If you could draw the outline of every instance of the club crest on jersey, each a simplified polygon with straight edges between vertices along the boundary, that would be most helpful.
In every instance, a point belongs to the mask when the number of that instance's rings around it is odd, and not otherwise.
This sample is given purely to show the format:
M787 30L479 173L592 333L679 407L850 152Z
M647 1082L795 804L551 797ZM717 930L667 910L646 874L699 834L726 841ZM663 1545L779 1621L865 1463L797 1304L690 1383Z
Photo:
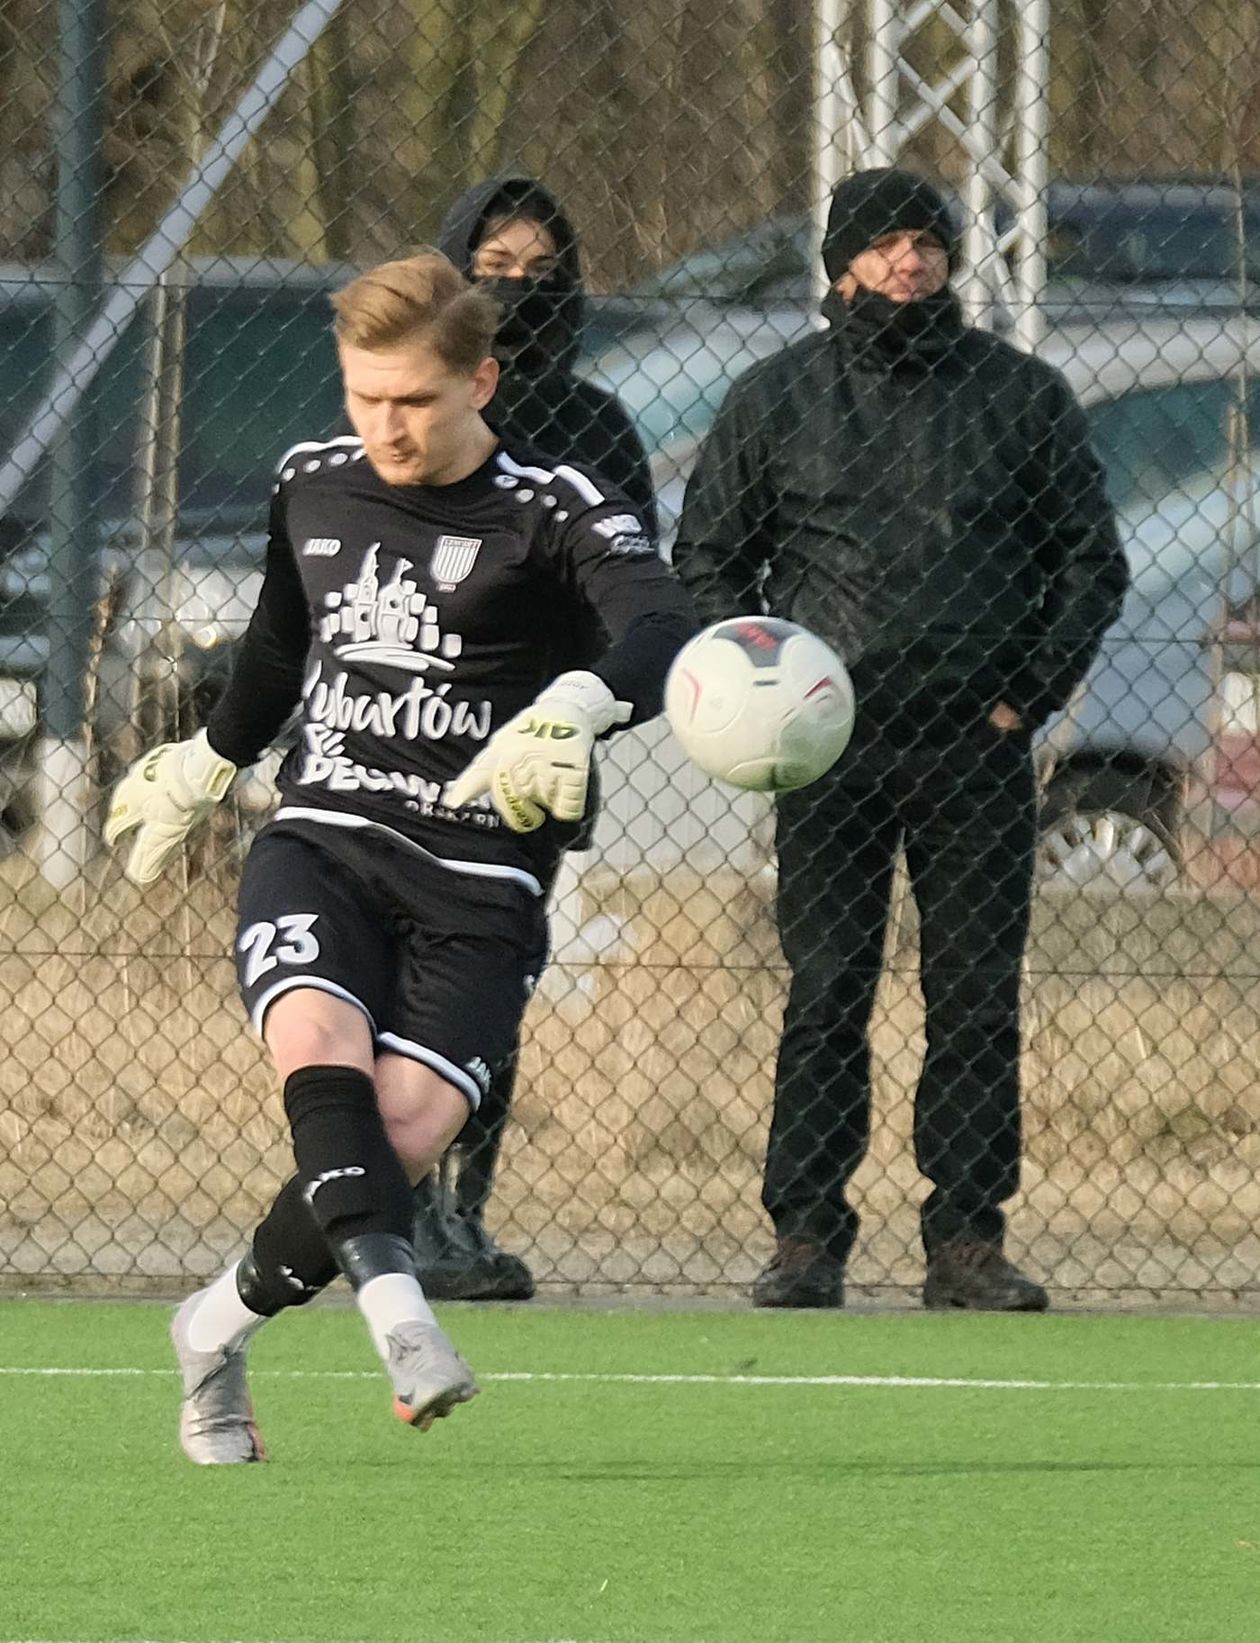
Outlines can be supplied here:
M431 575L441 589L449 590L465 579L472 570L483 540L452 535L443 535L438 538L430 564Z
M318 634L339 659L378 663L416 674L432 670L451 671L463 648L460 636L440 631L437 608L406 573L413 568L409 560L399 559L389 580L381 582L378 542L366 552L357 577L324 595L325 612L319 619Z

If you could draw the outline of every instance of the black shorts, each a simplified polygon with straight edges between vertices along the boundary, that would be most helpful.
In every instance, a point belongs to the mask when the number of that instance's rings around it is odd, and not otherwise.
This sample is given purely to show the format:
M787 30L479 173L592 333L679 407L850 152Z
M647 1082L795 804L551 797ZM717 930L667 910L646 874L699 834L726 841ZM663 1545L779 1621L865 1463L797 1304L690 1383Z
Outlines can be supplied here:
M248 854L240 890L235 953L240 990L255 1028L261 1035L269 1005L294 987L319 989L356 1005L367 1018L378 1052L404 1055L430 1067L462 1091L475 1111L494 1071L514 1051L524 1009L548 954L545 900L514 880L451 870L372 829L349 830L317 823L281 822L264 831Z

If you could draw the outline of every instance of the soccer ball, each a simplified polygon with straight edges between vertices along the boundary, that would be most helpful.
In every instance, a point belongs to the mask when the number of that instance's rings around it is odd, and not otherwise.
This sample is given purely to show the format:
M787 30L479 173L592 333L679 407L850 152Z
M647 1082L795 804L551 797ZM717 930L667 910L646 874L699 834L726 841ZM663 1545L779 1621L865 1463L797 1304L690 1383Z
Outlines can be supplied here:
M746 617L718 622L691 639L676 657L665 685L665 714L683 749L706 773L742 789L786 792L814 782L834 764L851 738L854 714L853 689L842 661L824 642L798 624L770 617Z

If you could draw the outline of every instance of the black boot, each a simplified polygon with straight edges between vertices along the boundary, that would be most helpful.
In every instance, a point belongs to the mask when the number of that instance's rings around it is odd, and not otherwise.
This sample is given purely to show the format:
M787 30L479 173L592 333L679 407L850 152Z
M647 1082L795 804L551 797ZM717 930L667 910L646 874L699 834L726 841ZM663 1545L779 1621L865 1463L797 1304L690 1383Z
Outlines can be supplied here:
M437 1299L464 1300L528 1300L536 1292L533 1276L524 1260L500 1247L479 1217L466 1219L456 1214L451 1221L453 1236L451 1248L444 1260L420 1275L427 1295Z
M1044 1287L1018 1270L1005 1258L999 1245L986 1241L958 1239L946 1243L930 1257L923 1292L923 1305L929 1309L962 1309L1000 1311L1045 1311L1049 1304L1049 1297Z
M423 1285L425 1272L445 1262L451 1251L453 1236L445 1206L445 1197L437 1170L422 1178L413 1189L414 1214L412 1241L415 1250L417 1269Z
M845 1265L822 1244L810 1239L797 1237L779 1237L774 1255L754 1282L752 1289L753 1305L760 1307L805 1308L843 1308Z
M502 1129L485 1144L474 1143L458 1150L453 1194L454 1206L453 1224L457 1229L457 1243L471 1252L465 1287L477 1290L463 1298L472 1299L526 1300L535 1294L534 1278L524 1260L501 1247L485 1226L484 1215L491 1193L502 1133Z
M526 1300L536 1292L532 1274L523 1259L502 1249L484 1225L484 1212L492 1191L495 1169L507 1120L514 1063L496 1074L481 1110L469 1120L456 1145L445 1154L433 1179L434 1234L427 1257L417 1242L419 1278L428 1298L441 1300Z

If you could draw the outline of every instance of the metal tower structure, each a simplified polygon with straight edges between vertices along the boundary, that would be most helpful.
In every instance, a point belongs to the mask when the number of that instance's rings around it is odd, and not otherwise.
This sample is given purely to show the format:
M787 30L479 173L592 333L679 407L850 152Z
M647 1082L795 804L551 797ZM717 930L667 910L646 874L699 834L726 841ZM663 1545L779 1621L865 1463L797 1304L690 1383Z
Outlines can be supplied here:
M965 215L964 268L958 287L971 320L992 326L1000 308L1009 313L1014 341L1031 350L1041 338L1044 322L1040 301L1046 280L1046 209L1050 0L819 0L816 16L816 175L820 219L836 180L854 166L896 165L913 139L935 123L965 160L960 196ZM865 41L860 73L855 73L855 42Z

